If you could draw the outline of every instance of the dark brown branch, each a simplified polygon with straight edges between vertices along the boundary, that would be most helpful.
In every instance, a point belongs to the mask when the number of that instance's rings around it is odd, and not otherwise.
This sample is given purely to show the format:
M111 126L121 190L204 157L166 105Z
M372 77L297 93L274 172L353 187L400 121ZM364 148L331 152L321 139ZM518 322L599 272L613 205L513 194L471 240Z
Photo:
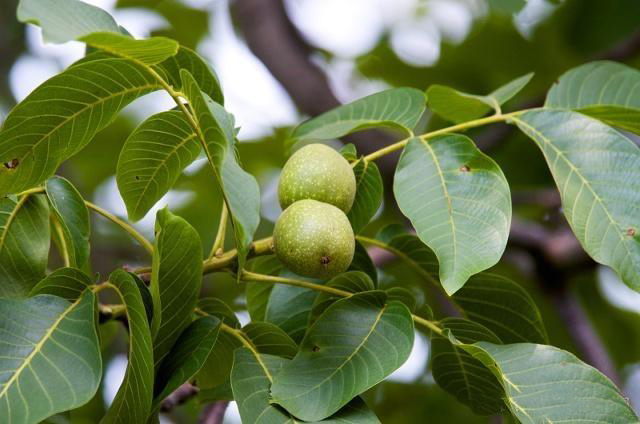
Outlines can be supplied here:
M185 403L198 393L199 389L195 386L189 383L185 383L177 389L163 400L161 406L161 412L168 412L174 409L181 404Z
M206 406L203 411L198 421L199 424L223 424L225 414L230 401L217 401Z

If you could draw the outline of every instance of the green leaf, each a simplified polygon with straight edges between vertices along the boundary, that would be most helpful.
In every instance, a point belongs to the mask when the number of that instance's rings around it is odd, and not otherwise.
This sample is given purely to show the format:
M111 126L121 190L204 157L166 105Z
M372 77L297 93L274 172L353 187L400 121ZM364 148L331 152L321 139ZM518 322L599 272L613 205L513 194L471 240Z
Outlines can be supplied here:
M16 164L12 168L0 167L0 194L19 192L43 182L52 175L60 164L86 146L96 133L108 125L122 108L137 98L159 88L158 82L139 65L129 60L117 58L90 61L73 66L43 83L9 113L0 132L0 161Z
M499 381L485 365L457 344L462 343L474 343L478 341L488 341L496 343L501 343L500 339L491 331L479 324L461 318L445 318L440 323L447 333L454 337L454 342L448 338L435 335L432 338L432 368L434 379L439 386L454 396L461 402L470 407L475 413L483 415L498 414L506 408L502 400L504 393Z
M487 96L468 94L443 85L431 85L427 91L428 105L435 113L445 119L456 123L460 123L479 118L483 116L493 109L497 113L501 113L500 106L512 98L532 79L534 73L529 73L514 80L502 86L488 95Z
M514 14L520 10L525 6L525 0L488 0L488 4L491 10L497 12L510 15Z
M202 367L209 356L218 336L220 325L220 320L214 317L208 316L195 320L182 332L171 350L162 362L158 370L155 385L153 406L157 407L170 394L181 385L193 378Z
M246 288L247 308L252 321L264 321L266 309L270 294L274 286L258 282L246 282ZM267 255L254 258L247 263L247 270L257 273L269 275L278 275L282 270L283 266L279 260L273 255Z
M349 271L335 277L324 285L352 293L356 293L375 290L374 283L368 275L362 272L356 271ZM320 315L332 304L343 297L323 292L321 292L315 299L312 308L310 322L315 322Z
M356 240L355 246L354 257L348 271L360 271L366 273L371 279L374 285L374 289L376 286L377 288L378 280L377 270L374 264L365 247L360 242Z
M382 202L383 194L383 182L378 168L376 164L372 162L359 161L353 169L356 179L356 194L353 205L347 215L355 233L359 233L369 222L378 210Z
M418 237L412 234L407 234L403 228L392 224L382 229L376 237L382 241L378 246L392 253L412 268L426 281L437 284L437 278L439 271L438 261L433 251L423 244Z
M47 180L45 187L47 196L52 210L55 214L62 230L63 240L61 241L65 244L64 254L68 254L68 261L71 266L79 268L85 264L89 257L90 248L89 244L90 230L89 213L82 197L75 187L67 180L61 177L55 176Z
M241 168L236 158L234 145L235 131L233 117L225 111L223 107L209 98L201 90L193 76L187 70L181 70L180 74L183 82L183 90L202 132L205 152L213 169L224 196L232 221L238 254L238 267L242 269L256 229L260 219L260 196L258 184L254 177Z
M498 345L486 342L478 342L472 345L463 345L464 349L470 352L492 370L504 388L506 404L517 419L524 424L559 422L591 422L612 424L633 423L638 422L638 418L612 382L594 368L578 360L574 355L552 346L524 343L505 345Z
M127 207L129 219L136 221L144 217L151 207L173 186L183 170L197 158L201 150L196 134L182 112L176 111L167 111L152 116L139 125L136 129L128 138L121 151L118 162L116 176L119 191Z
M306 421L320 420L332 415L356 396L378 383L402 365L408 357L413 344L414 334L413 322L410 312L404 304L394 301L386 303L386 294L380 291L370 291L356 294L348 298L339 300L329 307L309 329L295 358L274 375L273 384L271 388L272 402L279 404L296 417Z
M295 128L289 141L290 145L301 140L324 140L338 138L353 132L368 128L384 126L399 129L410 135L425 110L425 95L417 89L409 88L393 88L363 98L336 108L304 122Z
M151 411L154 381L154 366L151 333L149 327L142 298L135 281L131 275L123 270L119 269L110 274L109 283L117 290L122 302L126 307L127 320L129 329L129 341L128 364L124 379L110 407L101 422L105 424L114 423L144 423Z
M37 284L29 293L29 297L46 294L54 295L65 299L73 303L82 293L86 288L93 284L92 278L79 269L66 267L67 268L60 268L48 275Z
M595 61L572 69L561 76L557 83L552 86L547 95L545 107L572 109L593 117L607 123L640 134L640 97L636 94L640 83L640 71L620 63L605 61Z
M154 317L151 328L154 346L153 353L156 368L171 349L181 332L191 323L193 311L196 305L202 281L202 248L199 236L195 229L185 220L172 214L166 208L158 211L155 228L156 238L154 245L150 291L153 299L154 311Z
M49 211L45 196L41 195L27 195L17 199L14 195L0 199L0 297L16 297L26 295L37 283L44 276L47 264L50 244Z
M198 306L199 310L217 318L227 325L233 328L240 328L241 325L237 317L230 307L223 301L217 298L210 297L199 298L197 306Z
M518 115L513 120L523 132L533 139L542 151L560 192L564 213L574 233L587 253L597 261L614 269L625 283L635 290L640 292L640 215L638 207L640 203L640 187L638 183L640 166L640 149L629 139L610 127L594 119L575 112L558 110L535 110Z
M164 61L178 52L179 45L176 41L163 37L153 37L142 40L136 40L126 35L112 32L95 32L78 38L78 40L115 56L133 60L142 64L150 65L157 64Z
M51 295L40 295L26 299L0 299L0 327L2 334L0 341L0 367L2 371L0 382L0 415L5 423L37 423L56 413L81 406L90 400L98 389L102 373L102 366L94 310L96 299L91 290L86 290L73 302Z
M347 143L349 144L344 145L340 150L341 155L348 161L351 162L357 160L358 156L357 155L357 151L355 145L351 143Z
M114 32L120 32L119 27L111 15L102 9L77 0L58 0L54 2L47 0L20 0L17 12L18 21L42 26L44 42L62 43L73 40L90 33L103 31Z
M439 273L441 282L448 294L452 294L462 287L469 277L492 266L498 262L506 246L511 220L511 206L509 186L499 166L490 158L477 149L473 142L465 136L452 134L436 137L427 141L416 138L409 141L402 154L394 177L394 192L400 209L411 221L420 239L432 249L438 258L440 266Z
M418 303L416 296L409 290L403 287L392 287L386 290L385 291L389 300L396 300L405 304L412 313L417 309Z
M548 343L548 337L539 310L526 290L508 278L484 272L471 277L464 287L452 296L452 300L460 306L467 317L471 320L482 325L494 333L505 343L529 342L540 343Z
M243 333L248 337L257 350L261 353L289 358L293 358L296 354L298 350L296 343L281 329L273 324L266 322L251 322L242 329Z
M236 350L234 357L234 365L232 373L232 385L234 397L237 403L242 422L256 424L295 424L300 422L285 411L270 403L269 392L272 377L278 373L289 361L280 357L255 353L246 348L241 348ZM372 424L380 422L360 398L356 398L332 417L322 420L323 423L335 423Z

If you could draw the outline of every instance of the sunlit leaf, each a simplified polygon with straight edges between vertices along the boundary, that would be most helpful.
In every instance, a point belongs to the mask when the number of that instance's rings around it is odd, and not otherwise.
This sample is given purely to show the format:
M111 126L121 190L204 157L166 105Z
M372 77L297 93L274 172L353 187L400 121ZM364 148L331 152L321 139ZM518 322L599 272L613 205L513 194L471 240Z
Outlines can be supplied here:
M102 376L102 366L94 310L96 299L91 290L86 290L73 302L51 295L42 295L22 300L0 298L0 327L2 334L0 341L0 365L2 372L0 383L0 416L4 422L17 424L36 423L55 413L78 407L89 401L97 391Z
M461 135L444 135L429 140L413 139L405 147L396 170L394 181L394 192L400 209L411 221L420 239L432 249L438 258L440 280L447 293L452 294L462 287L469 277L494 265L500 258L506 246L511 220L511 205L509 187L502 171L494 161L477 149L470 139Z
M559 110L533 110L517 116L514 121L522 131L534 140L543 153L560 192L564 213L573 231L587 253L597 261L614 269L626 284L640 292L640 149L629 139L610 127L597 120L575 112Z
M84 42L89 45L111 54L149 65L157 64L164 61L177 53L179 46L176 41L163 37L154 37L142 40L136 40L126 35L112 32L95 32L81 37L78 40Z
M640 71L623 64L609 61L598 61L585 64L572 69L561 76L557 83L552 86L547 95L545 106L552 108L565 108L575 110L610 124L640 134L640 88Z
M300 347L300 351L293 360L285 365L280 372L275 373L271 390L272 401L282 406L293 415L306 421L320 420L332 415L356 396L379 382L404 363L412 349L414 336L413 321L406 305L396 301L386 302L386 295L378 290L356 294L337 301L327 309L309 329Z

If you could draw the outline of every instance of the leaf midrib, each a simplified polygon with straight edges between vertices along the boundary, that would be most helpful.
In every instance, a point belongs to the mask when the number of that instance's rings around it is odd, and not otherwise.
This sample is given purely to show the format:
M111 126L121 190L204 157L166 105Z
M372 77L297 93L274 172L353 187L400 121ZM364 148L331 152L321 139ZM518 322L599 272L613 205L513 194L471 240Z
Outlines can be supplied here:
M79 296L77 300L70 304L60 316L56 320L43 336L42 339L35 344L33 349L20 366L16 370L9 380L5 384L3 388L0 392L0 398L3 398L6 394L9 388L17 379L21 373L31 362L35 356L37 354L41 351L43 346L60 324L60 323L75 307L82 299L84 297Z

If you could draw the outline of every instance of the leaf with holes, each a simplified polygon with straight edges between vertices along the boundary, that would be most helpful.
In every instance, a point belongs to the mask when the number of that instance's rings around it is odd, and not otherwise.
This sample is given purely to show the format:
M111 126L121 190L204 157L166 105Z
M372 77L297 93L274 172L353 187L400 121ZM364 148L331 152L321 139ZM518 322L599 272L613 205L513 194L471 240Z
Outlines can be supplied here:
M45 196L41 195L27 195L18 199L14 196L0 198L0 297L17 297L26 295L44 276L47 264L50 244L49 210Z
M348 212L347 216L353 228L354 233L358 233L367 225L378 210L382 202L383 194L383 184L381 175L376 164L371 162L358 161L353 170L356 177L356 194L352 208Z
M523 89L533 76L533 73L529 73L514 80L504 85L487 95L478 95L468 94L443 85L431 85L427 91L428 105L434 112L443 118L456 123L460 123L479 118L486 114L493 109L497 113L501 113L501 105L505 103Z
M302 420L309 421L320 420L330 416L358 395L381 381L404 363L412 349L414 336L413 320L409 311L405 305L396 301L387 302L386 293L379 291L361 292L333 303L308 330L295 358L275 374L271 389L272 401Z
M424 93L416 89L410 88L394 88L368 96L345 105L340 106L302 123L294 129L291 138L288 142L290 146L299 140L325 140L338 138L353 132L368 128L384 126L402 130L409 135L417 124L426 107Z
M55 176L47 180L45 187L48 199L62 233L60 239L64 245L63 252L64 258L71 266L80 268L86 263L89 257L89 240L90 232L89 213L82 197L75 187L68 181L61 177Z
M154 347L153 352L156 369L170 350L182 331L191 323L193 311L196 305L202 281L202 248L199 235L187 221L172 214L166 208L157 212L156 227L156 240L154 246L150 289L153 301L154 318L151 327Z
M136 221L144 217L151 207L173 186L183 170L197 158L201 150L196 134L182 112L176 111L167 111L152 116L143 122L128 138L121 151L118 162L116 176L119 191L127 207L129 218Z
M236 350L234 357L234 364L232 372L232 384L233 394L238 406L242 422L257 424L295 424L301 422L285 411L271 404L269 397L269 389L272 378L290 361L280 357L253 352L244 347ZM330 423L375 424L379 423L377 417L371 412L360 398L356 398L333 416L317 422Z
M0 161L16 164L10 168L0 167L0 194L15 193L37 185L50 177L64 160L74 155L87 145L96 133L111 123L119 111L136 98L160 88L154 77L145 72L142 66L126 59L115 58L90 61L74 66L44 82L9 113L0 132Z
M454 396L461 402L470 407L475 413L483 415L497 414L507 408L502 400L504 393L500 383L492 373L484 364L446 337L434 335L431 342L432 350L431 364L434 379L440 387ZM459 343L473 343L479 341L487 341L499 344L500 340L493 332L479 324L461 318L446 318L439 322L446 333L453 335Z
M471 320L482 325L497 335L503 343L531 342L538 343L548 343L548 338L540 312L530 296L525 289L511 280L505 277L484 272L471 277L464 287L452 296L452 300L461 307L464 314Z
M156 376L153 405L156 409L164 399L182 384L190 380L202 367L210 354L218 336L221 321L215 317L207 316L195 320L183 331L170 351L161 363Z
M71 302L75 301L82 293L86 289L93 283L92 279L85 273L79 269L66 267L58 269L48 275L37 284L29 293L29 297L45 294L54 295L65 299Z
M37 423L56 413L78 407L88 402L98 389L102 373L102 365L94 311L96 300L92 290L86 290L73 302L51 295L40 295L26 299L0 299L0 328L3 335L0 341L0 365L3 372L0 381L0 414L4 421L16 424Z
M126 307L126 313L129 330L129 340L128 363L123 381L112 403L101 422L103 424L120 423L124 424L145 422L151 411L154 381L154 369L152 341L143 301L135 281L131 275L123 270L119 269L110 274L109 283L114 286L122 302Z
M184 95L189 101L197 123L202 131L204 150L216 176L217 181L221 188L230 214L238 251L238 267L242 269L260 219L260 196L258 184L254 177L242 169L238 163L235 153L235 131L233 117L220 105L212 100L202 91L193 76L187 70L180 70Z
M558 110L534 110L519 115L512 119L524 133L534 140L543 153L560 192L564 213L574 233L587 253L597 261L614 269L626 284L640 292L640 185L639 181L640 159L640 149L629 139L610 127L597 120L575 112Z
M552 346L524 343L505 345L498 345L487 342L477 342L472 345L461 345L494 372L505 391L505 401L514 416L524 424L560 422L591 422L613 424L637 423L639 419L613 383L594 368L582 362L572 354Z
M640 134L640 71L623 64L607 61L595 61L572 69L561 76L557 83L552 86L547 95L545 107L571 109L593 117L611 125Z
M492 266L498 262L506 246L511 220L511 205L509 187L505 177L498 165L490 158L477 149L473 142L465 136L451 134L424 140L416 138L409 141L402 154L394 177L394 193L400 209L411 221L420 239L432 249L438 258L440 266L439 273L441 282L448 294L452 294L462 287L469 277Z

